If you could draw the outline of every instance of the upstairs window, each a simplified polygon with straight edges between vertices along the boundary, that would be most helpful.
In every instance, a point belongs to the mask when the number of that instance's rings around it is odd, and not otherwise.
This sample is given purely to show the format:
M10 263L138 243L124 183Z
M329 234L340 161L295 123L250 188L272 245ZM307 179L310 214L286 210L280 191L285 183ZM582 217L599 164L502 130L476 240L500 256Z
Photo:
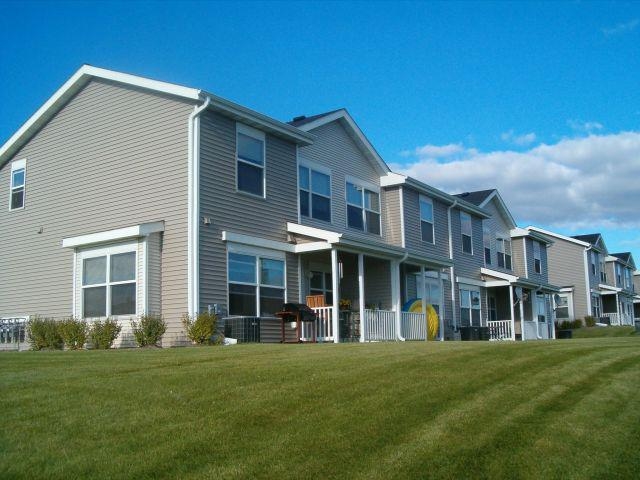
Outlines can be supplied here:
M241 124L237 124L237 190L258 196L264 197L265 191L265 136L263 132Z
M591 271L593 276L595 276L596 275L597 267L596 268L597 262L597 253L593 251L591 251Z
M379 235L381 230L380 223L380 200L379 193L368 189L362 186L346 181L347 211L347 224L349 227Z
M512 271L512 258L511 241L505 238L497 238L497 253L498 267L507 269Z
M624 269L625 273L625 289L630 290L632 290L632 280L631 269L627 268Z
M491 231L489 226L486 220L483 224L483 234L484 256L485 266L490 266L492 262L491 241Z
M422 240L429 243L434 243L434 216L432 200L426 197L420 196L419 202L420 210L421 236Z
M539 242L535 241L533 243L534 266L534 271L539 274L542 273L541 264L541 246Z
M600 280L603 284L607 282L607 278L605 266L605 258L604 254L599 256L600 264Z
M616 263L615 262L616 282L616 286L618 287L622 287L622 278L621 271L622 269L620 264Z
M460 214L461 229L462 251L465 253L473 254L472 243L472 225L471 216L466 213L461 211Z
M24 207L25 199L26 166L26 160L12 161L11 168L10 191L10 210L20 209Z
M299 165L299 188L300 210L301 216L308 217L329 222L331 222L331 186L330 175L304 165Z

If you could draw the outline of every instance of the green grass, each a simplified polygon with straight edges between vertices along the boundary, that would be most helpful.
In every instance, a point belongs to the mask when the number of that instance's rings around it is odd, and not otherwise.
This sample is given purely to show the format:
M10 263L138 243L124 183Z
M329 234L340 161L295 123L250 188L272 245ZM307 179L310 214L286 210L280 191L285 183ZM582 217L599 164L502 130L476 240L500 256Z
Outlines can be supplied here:
M609 326L605 327L585 327L573 330L572 338L588 338L611 337L627 337L635 335L635 327L629 326Z
M0 355L0 402L3 421L0 430L0 478L186 478L344 478L348 479L435 478L636 478L640 465L637 447L640 431L640 336L625 338L584 339L568 341L517 343L464 342L434 343L314 345L241 345L230 347L153 350L7 353Z

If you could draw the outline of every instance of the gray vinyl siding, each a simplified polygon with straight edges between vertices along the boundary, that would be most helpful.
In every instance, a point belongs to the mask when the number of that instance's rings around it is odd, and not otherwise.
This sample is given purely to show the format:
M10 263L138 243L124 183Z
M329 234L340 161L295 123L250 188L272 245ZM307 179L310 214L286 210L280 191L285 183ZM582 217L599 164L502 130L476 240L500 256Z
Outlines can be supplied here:
M365 257L364 261L365 279L365 305L374 306L383 309L391 309L392 305L391 292L391 274L390 261L378 259L371 257Z
M266 134L266 198L260 198L236 191L236 124L234 120L213 112L207 112L201 116L200 217L210 217L211 225L205 225L201 222L199 228L200 311L206 309L210 305L217 304L227 309L227 249L221 233L227 231L287 243L286 222L297 222L297 190L296 145L277 137ZM298 264L295 255L287 255L287 300L297 301L299 297Z
M472 225L472 246L473 254L463 253L462 247L460 213L460 209L452 209L451 214L451 224L453 248L453 259L456 276L462 276L475 279L480 281L480 270L484 265L483 239L482 238L482 219L471 215Z
M423 195L424 196L431 199L433 203L434 221L434 244L422 241L419 199L420 195L417 191L410 188L402 188L403 200L405 232L405 244L410 253L416 253L433 257L448 258L449 251L448 232L447 206L436 199Z
M512 259L514 270L515 275L526 278L527 274L525 267L526 262L524 256L525 247L524 245L525 241L525 237L521 237L517 238L512 238Z
M541 268L541 273L536 273L534 266L534 248L533 244L534 240L530 238L524 238L526 245L528 276L529 279L536 282L548 283L548 274L547 251L546 244L539 242L540 246Z
M491 265L486 268L513 275L519 268L523 268L522 258L517 258L514 251L514 246L512 241L512 270L498 266L497 255L497 244L496 237L510 239L510 227L506 222L495 205L496 200L493 200L483 207L491 216L491 217L482 221L488 225L491 233ZM484 243L481 237L482 260L484 266Z
M158 314L162 312L162 297L161 293L162 277L162 233L154 233L148 237L147 244L148 279L148 313L154 314Z
M94 79L89 83L14 156L13 160L27 158L26 202L24 210L9 211L6 203L0 206L0 300L0 314L38 314L59 317L72 314L73 250L60 246L63 238L121 228L148 222L164 220L161 272L163 283L161 298L162 311L168 324L164 344L173 344L182 334L180 318L187 308L187 165L188 117L194 105L167 97ZM7 163L0 170L1 200L7 202L11 164Z
M575 318L581 318L592 313L587 310L586 284L584 265L584 247L566 241L558 238L554 238L554 244L547 249L549 278L549 283L562 287L573 287L573 298L574 314Z
M385 242L397 246L403 246L402 239L401 197L404 188L399 186L385 188L382 192L384 210L383 219L385 223L385 228L383 228Z
M312 145L299 148L299 157L301 162L307 160L331 169L331 223L306 217L301 217L301 224L341 233L345 232L365 240L383 241L386 237L386 221L382 217L381 224L381 235L376 235L347 227L346 210L346 176L350 176L360 180L365 181L379 187L380 183L380 174L360 150L339 121L335 121L314 129L310 132L317 137ZM381 207L381 215L385 216L385 206L384 203ZM381 204L385 200L381 197Z

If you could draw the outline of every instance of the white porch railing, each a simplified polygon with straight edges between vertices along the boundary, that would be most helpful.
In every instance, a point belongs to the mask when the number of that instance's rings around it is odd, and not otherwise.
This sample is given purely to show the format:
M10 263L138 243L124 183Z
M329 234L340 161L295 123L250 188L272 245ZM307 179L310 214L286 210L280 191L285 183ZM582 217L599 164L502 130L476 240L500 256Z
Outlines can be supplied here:
M318 342L326 342L334 340L332 317L332 306L327 306L323 307L312 308L316 315L315 329L316 331L316 338ZM311 340L313 334L311 325L306 322L302 322L302 336L303 340Z
M490 341L494 341L513 340L512 320L499 320L497 321L488 321L487 324L489 328L490 336Z
M632 315L627 314L623 314L622 324L624 325L633 326L634 324L634 319Z
M615 326L620 325L620 318L618 314L619 313L604 313L600 316L603 317L608 318L610 322L610 325Z
M396 312L384 310L373 310L365 309L364 311L365 341L382 341L397 340L396 330L395 313Z
M425 317L424 313L401 312L401 328L402 336L407 340L426 340L427 334Z

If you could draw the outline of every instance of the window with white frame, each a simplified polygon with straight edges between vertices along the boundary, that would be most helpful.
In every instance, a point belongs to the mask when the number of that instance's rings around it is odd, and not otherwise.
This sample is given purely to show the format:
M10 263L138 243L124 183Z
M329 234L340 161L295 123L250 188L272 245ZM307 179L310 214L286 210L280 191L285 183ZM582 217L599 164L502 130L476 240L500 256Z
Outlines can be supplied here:
M26 160L13 161L11 165L10 192L10 210L15 210L23 208L25 203L26 170Z
M127 246L90 250L81 253L82 269L81 273L82 299L82 316L86 318L97 317L105 317L121 315L134 315L138 312L136 306L137 274L137 255L134 244Z
M285 297L285 263L283 259L272 258L251 253L228 252L228 269L229 315L260 316L270 316L281 310Z
M490 266L492 262L491 239L491 230L489 225L487 221L483 221L483 238L484 254L484 258L485 266Z
M462 251L465 253L473 254L472 241L472 222L471 217L468 213L460 211L461 235L462 247Z
M534 267L534 271L539 274L542 273L541 262L541 245L538 241L533 241L533 245Z
M460 288L460 310L461 326L481 326L481 303L479 290Z
M310 295L324 295L326 305L333 305L332 278L331 272L315 271L311 271L311 276L309 280L309 291Z
M301 216L331 222L331 180L329 172L320 171L316 168L312 168L302 163L299 167L299 189L300 211Z
M434 214L433 203L430 198L420 195L419 199L421 234L422 241L434 244Z
M242 124L237 124L237 171L236 175L237 179L237 190L240 191L263 197L265 196L265 133Z
M625 289L630 290L632 289L632 278L631 269L627 268L624 269L625 275Z
M607 279L605 265L605 256L603 255L599 255L600 276L600 280L602 283L606 283Z
M592 315L597 319L601 317L601 309L600 296L598 295L592 295L591 299L592 305Z
M597 254L596 252L592 250L591 253L591 271L593 276L595 276L596 275L597 267L596 268L597 262Z
M379 235L381 230L380 223L380 199L379 192L374 191L356 183L346 181L346 188L347 210L347 225L349 227Z
M426 303L432 305L436 313L440 314L441 309L440 304L441 306L442 290L440 281L436 278L425 275L424 279L426 291ZM423 281L418 273L416 277L416 283L417 297L422 299L423 291Z
M622 268L620 264L616 263L615 264L616 283L617 288L618 287L622 287L623 283L622 282Z
M571 318L571 293L561 293L556 296L555 315L558 320L562 320Z
M511 243L510 239L504 238L497 238L497 259L498 267L507 269L512 271L512 254Z

